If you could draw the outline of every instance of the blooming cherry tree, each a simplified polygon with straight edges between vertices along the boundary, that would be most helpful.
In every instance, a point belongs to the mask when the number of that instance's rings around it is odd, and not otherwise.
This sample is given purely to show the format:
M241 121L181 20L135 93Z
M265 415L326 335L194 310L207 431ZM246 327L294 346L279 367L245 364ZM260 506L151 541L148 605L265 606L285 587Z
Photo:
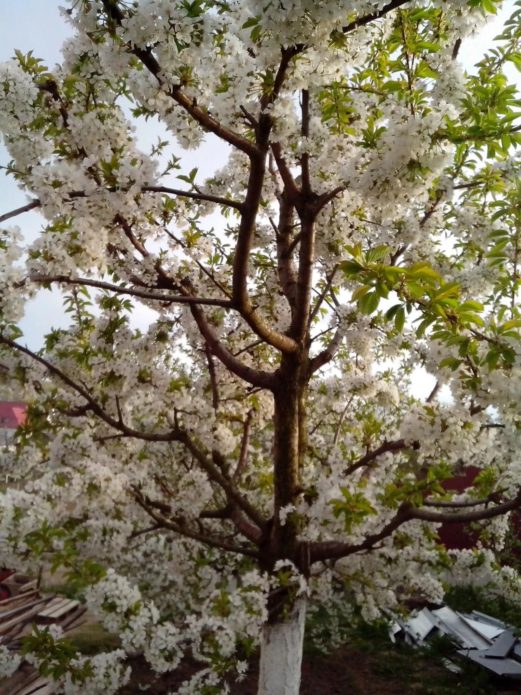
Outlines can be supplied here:
M324 606L331 617L359 608L367 619L398 609L411 594L439 601L450 579L520 590L517 573L494 562L508 528L508 513L521 505L521 371L519 291L521 212L519 97L503 68L521 65L519 2L494 49L467 76L458 61L459 46L497 9L497 0L266 0L76 0L65 12L75 31L63 49L63 63L52 71L33 56L20 54L0 67L0 127L11 159L6 170L30 196L28 204L0 215L2 224L37 208L45 220L39 238L27 244L17 226L1 230L0 361L29 403L29 417L5 463L18 484L2 493L0 536L3 562L17 566L38 561L64 567L108 629L120 634L122 650L90 660L75 657L53 672L66 692L115 692L129 673L120 663L124 653L142 652L156 672L173 670L188 653L202 663L201 672L179 692L226 692L228 674L243 675L251 650L261 641L259 694L298 693L305 619ZM70 327L50 330L40 351L27 346L17 326L26 302L40 288L61 287ZM228 161L207 181L180 164L179 149L197 148L206 136L225 143ZM440 523L484 521L493 541L468 551L447 552L436 535ZM134 124L149 120L160 124L166 134L150 152L139 146ZM423 399L410 396L411 373L419 365L435 377L435 387ZM479 470L471 489L450 494L443 485L469 463ZM60 643L61 636L46 635L47 664ZM134 316L145 307L151 320L138 330ZM41 639L30 658L43 660Z

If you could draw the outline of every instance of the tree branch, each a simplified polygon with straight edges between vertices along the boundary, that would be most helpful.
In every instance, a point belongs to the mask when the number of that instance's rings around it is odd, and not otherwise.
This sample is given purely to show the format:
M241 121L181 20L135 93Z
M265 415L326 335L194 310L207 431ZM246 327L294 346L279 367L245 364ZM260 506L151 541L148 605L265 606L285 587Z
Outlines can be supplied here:
M244 424L243 435L241 443L241 448L238 462L235 470L233 474L233 481L239 481L247 465L248 454L251 424L253 416L253 411L249 410Z
M234 486L232 481L224 475L214 463L209 460L193 441L186 432L181 432L178 439L187 449L198 462L208 475L210 479L217 483L224 491L230 502L240 509L261 529L265 528L266 522L262 515L242 496Z
M16 216L37 208L41 206L39 199L34 199L25 205L9 212L0 215L0 223L5 221Z
M271 92L266 92L261 99L261 110L265 110L269 104L273 103L279 95L284 82L289 64L294 57L304 49L300 46L281 48L281 58L273 84Z
M248 293L247 282L249 271L249 258L253 241L256 219L261 198L265 171L265 164L271 121L268 117L262 115L257 132L257 145L261 154L251 158L246 197L244 201L235 252L233 267L233 302L235 307L254 332L269 344L281 351L287 353L296 351L297 347L295 341L270 327L260 318L253 307Z
M393 10L407 3L410 0L391 0L391 2L387 3L383 8L373 13L360 17L341 28L344 33L348 33L360 27L368 24L384 16Z
M91 411L109 426L127 436L137 438L145 441L162 442L177 442L183 445L199 463L210 479L221 487L229 499L251 519L261 529L265 526L265 521L262 516L235 488L232 484L192 441L188 434L176 426L172 431L165 433L151 433L138 431L128 426L123 422L120 410L118 405L118 417L115 418L105 411L86 389L72 379L60 369L41 356L9 339L4 336L0 335L0 343L5 345L26 355L43 366L52 374L58 378L86 400Z
M288 166L283 156L281 147L279 143L271 143L271 151L277 167L277 169L281 178L285 189L294 201L299 195L299 190Z
M336 264L330 274L326 278L326 283L322 291L319 296L315 305L311 312L309 321L310 325L313 320L317 314L326 296L331 288L334 278L339 268L339 264Z
M34 282L50 283L55 282L74 286L83 285L105 290L120 294L134 296L145 299L155 300L167 303L192 304L196 304L231 308L231 301L227 299L211 298L205 298L183 295L173 295L159 294L155 292L119 286L111 283L85 278L72 278L60 275L50 276L36 274L32 274L29 279Z
M410 443L406 442L402 439L394 441L384 441L380 446L373 450L368 452L346 468L344 472L345 475L349 475L357 470L370 464L380 456L386 453L394 453L408 449L418 450L420 447L420 443L416 441Z
M348 411L352 403L354 396L351 396L348 400L341 414L335 429L332 446L330 451L327 457L331 456L331 454L335 449L337 445L340 434L341 428Z
M214 411L217 411L219 404L219 391L216 372L215 365L213 361L213 356L207 343L205 349L205 353L207 361L208 369L210 380L212 395L212 404Z
M90 410L102 420L116 430L127 436L137 438L145 441L158 442L168 442L179 441L179 433L177 429L168 432L158 433L143 432L127 426L119 417L115 418L105 411L85 387L79 384L61 370L46 359L31 350L0 334L0 343L24 354L47 369L47 371L57 377L65 384L71 388L87 402Z
M428 507L452 509L462 509L471 508L480 505L487 505L491 503L498 503L501 493L502 492L498 491L484 498L478 500L458 501L444 501L424 500L423 505Z
M254 156L258 152L255 144L234 131L225 127L202 108L197 105L196 99L190 97L183 92L180 84L170 88L168 95L190 115L205 131L211 132L221 139L250 156ZM135 55L157 80L160 87L164 84L161 67L152 52L151 47L142 48L135 46L127 45L128 52ZM114 21L120 26L125 15L113 0L102 0L103 7L108 17Z
M253 385L263 388L272 389L275 383L273 374L247 366L224 347L214 330L208 322L200 307L193 303L190 307L192 315L211 352L234 374L245 381Z
M196 264L199 269L205 274L218 289L231 300L231 294L227 288L223 286L220 282L216 280L212 273L199 261L196 259L192 259ZM187 244L181 239L177 237L169 230L165 228L164 231L169 237L171 239L176 242L179 246L185 250L187 249Z
M441 387L441 384L439 380L437 380L433 388L426 399L426 403L431 403L433 402Z
M329 560L337 560L359 552L369 551L380 541L390 536L403 524L411 519L410 513L408 507L404 505L399 509L394 517L378 532L369 536L363 541L357 544L353 544L336 541L329 541L310 543L309 550L311 563Z
M291 238L293 229L294 207L284 189L279 200L280 208L278 225L276 228L277 264L277 268L280 285L285 296L292 308L295 306L297 277L292 258L293 244Z
M162 186L144 186L141 190L145 192L152 192L161 193L183 197L201 201L210 202L229 207L242 211L243 203L223 197L204 193L189 191Z
M309 373L310 375L316 372L323 366L331 361L337 352L345 334L344 329L339 325L336 330L335 334L325 349L311 360L309 366Z
M419 508L410 508L411 518L432 522L451 523L466 523L490 519L504 514L521 506L521 489L515 498L500 503L495 506L480 510L457 512L438 512L427 509ZM479 504L482 502L477 502L474 504Z
M427 509L417 508L405 503L400 508L395 516L378 533L368 536L363 542L354 545L347 543L332 541L314 543L310 544L310 554L311 562L324 561L330 559L339 559L358 552L369 551L380 541L389 536L404 523L414 519L438 523L462 523L485 520L500 516L521 506L521 489L515 498L496 505L495 507L467 512L459 512L447 513L431 511Z
M231 543L225 539L217 538L207 532L200 532L187 528L186 525L167 518L155 510L149 500L147 500L137 488L133 488L133 494L134 498L139 505L156 523L160 527L173 531L178 534L212 547L219 548L226 551L244 555L249 557L258 558L258 552L251 548Z
M308 334L311 303L313 267L315 256L315 225L316 211L313 205L304 204L301 209L297 208L301 221L301 233L295 307L291 324L288 332L297 342L301 342Z
M310 118L309 107L309 90L306 89L301 91L301 111L302 115L301 132L302 136L307 138L309 135L309 122ZM307 152L303 152L301 158L302 191L305 195L309 195L311 192L310 171L309 164L309 155Z

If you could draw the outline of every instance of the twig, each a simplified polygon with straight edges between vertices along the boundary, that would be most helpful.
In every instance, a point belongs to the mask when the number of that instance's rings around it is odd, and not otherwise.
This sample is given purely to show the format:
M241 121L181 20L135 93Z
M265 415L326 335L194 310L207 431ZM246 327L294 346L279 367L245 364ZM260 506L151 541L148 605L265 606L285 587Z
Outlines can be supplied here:
M35 199L23 206L9 212L0 215L0 223L5 221L20 214L27 212L41 206L40 200Z

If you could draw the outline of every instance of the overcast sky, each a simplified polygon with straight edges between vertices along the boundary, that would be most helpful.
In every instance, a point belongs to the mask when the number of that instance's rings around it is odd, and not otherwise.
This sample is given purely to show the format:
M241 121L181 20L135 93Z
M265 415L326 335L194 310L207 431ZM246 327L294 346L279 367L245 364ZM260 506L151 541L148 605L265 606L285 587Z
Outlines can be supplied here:
M70 33L70 29L59 10L60 4L65 5L64 0L0 0L0 61L11 58L16 48L24 52L33 51L34 55L43 59L51 69L60 59L61 45ZM31 302L22 325L28 344L34 347L41 345L42 337L49 327L66 324L58 294L45 291L35 300ZM467 68L475 63L501 27L502 21L511 11L514 0L509 0L498 18L477 38L463 45L460 56ZM224 163L223 149L216 148L214 142L210 141L198 151L188 153L185 158L190 168L198 166L202 176L207 176ZM28 197L0 172L0 213L13 209L26 203ZM35 212L13 219L11 223L19 225L29 238L37 233L41 218ZM138 129L140 142L144 148L156 140L160 131L151 127ZM5 150L0 148L0 164L5 164L7 157Z

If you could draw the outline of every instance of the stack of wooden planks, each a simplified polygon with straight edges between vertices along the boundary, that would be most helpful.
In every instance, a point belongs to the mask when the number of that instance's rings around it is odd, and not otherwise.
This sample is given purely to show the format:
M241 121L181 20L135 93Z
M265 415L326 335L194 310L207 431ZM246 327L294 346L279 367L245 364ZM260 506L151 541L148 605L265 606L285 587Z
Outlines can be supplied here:
M86 608L77 601L51 594L41 594L33 580L19 584L17 593L9 598L0 601L0 644L14 653L19 650L22 638L31 633L33 624L42 625L56 624L60 626L66 634L85 622ZM46 678L41 677L35 668L26 662L22 662L17 671L9 678L0 680L0 695L51 695L56 691Z

